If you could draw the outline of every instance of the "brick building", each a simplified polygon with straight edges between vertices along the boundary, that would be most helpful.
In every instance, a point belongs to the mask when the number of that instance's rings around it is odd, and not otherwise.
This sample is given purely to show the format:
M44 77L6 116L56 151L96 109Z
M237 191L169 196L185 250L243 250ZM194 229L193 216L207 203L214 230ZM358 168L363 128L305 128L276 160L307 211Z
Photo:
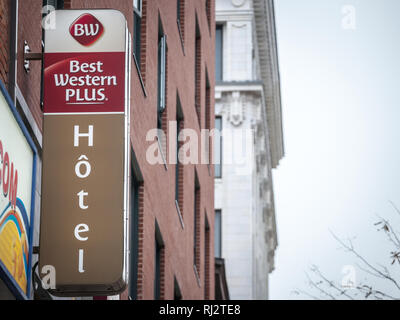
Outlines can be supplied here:
M59 9L112 8L120 11L125 15L132 38L131 111L131 149L132 157L131 202L130 277L128 289L116 299L214 299L214 178L213 166L206 164L172 164L169 160L169 140L176 136L177 131L187 128L194 129L200 138L200 130L214 128L214 71L215 21L213 0L179 0L175 1L151 0L44 0L0 0L0 78L38 150L39 156L35 195L33 247L39 246L41 165L40 158L42 143L42 120L41 61L29 61L29 68L24 63L24 49L36 53L42 52L42 22L44 5L51 5ZM147 141L147 133L154 128L163 129L166 139L159 139L164 151L161 164L150 164L146 159L146 153L155 140ZM0 297L10 298L18 297L0 279ZM178 121L178 130L168 130L171 121ZM34 249L32 266L39 259ZM33 290L26 295L33 299Z

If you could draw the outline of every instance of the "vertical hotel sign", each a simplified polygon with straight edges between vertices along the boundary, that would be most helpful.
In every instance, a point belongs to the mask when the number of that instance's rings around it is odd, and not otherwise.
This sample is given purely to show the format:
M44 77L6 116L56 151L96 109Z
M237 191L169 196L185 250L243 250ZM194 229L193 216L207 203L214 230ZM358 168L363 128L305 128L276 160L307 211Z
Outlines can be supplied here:
M44 76L44 118L42 195L40 242L40 270L51 270L48 266L55 267L55 286L50 293L61 296L112 295L125 289L127 272L125 255L127 242L128 173L129 119L130 46L126 18L117 10L61 10L55 12L56 29L46 31L45 37Z

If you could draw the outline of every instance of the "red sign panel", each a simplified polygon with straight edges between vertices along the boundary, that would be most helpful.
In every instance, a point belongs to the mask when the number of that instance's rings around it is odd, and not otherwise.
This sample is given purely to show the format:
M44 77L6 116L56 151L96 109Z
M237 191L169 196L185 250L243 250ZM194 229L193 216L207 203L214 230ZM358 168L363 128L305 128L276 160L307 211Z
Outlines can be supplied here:
M125 84L125 52L104 52L100 53L45 53L45 64L44 79L45 83L44 102L44 113L66 113L89 112L124 112Z

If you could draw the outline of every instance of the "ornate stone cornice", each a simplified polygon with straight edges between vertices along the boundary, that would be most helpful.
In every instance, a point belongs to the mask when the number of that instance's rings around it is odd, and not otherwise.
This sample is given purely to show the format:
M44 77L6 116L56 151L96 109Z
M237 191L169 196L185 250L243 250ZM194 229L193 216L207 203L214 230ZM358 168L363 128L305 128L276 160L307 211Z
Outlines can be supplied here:
M256 33L260 73L265 91L266 116L268 125L271 150L272 167L274 168L278 166L280 160L284 155L284 145L283 138L282 117L279 68L275 24L274 5L274 0L253 0Z

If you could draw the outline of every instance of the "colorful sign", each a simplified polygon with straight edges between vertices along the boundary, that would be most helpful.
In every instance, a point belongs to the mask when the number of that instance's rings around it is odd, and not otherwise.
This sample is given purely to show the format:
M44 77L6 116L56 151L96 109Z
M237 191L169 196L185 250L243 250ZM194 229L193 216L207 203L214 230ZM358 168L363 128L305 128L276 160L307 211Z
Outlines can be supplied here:
M40 243L40 270L48 270L47 265L55 269L55 286L50 292L55 295L67 296L112 295L123 291L126 285L127 269L128 207L129 125L130 51L129 35L125 18L121 13L115 10L55 10L56 29L45 31L44 82L43 174Z
M12 103L2 83L1 85L0 104L0 227L0 276L17 298L27 298L30 294L31 264L34 208L34 192L36 157L36 149Z

